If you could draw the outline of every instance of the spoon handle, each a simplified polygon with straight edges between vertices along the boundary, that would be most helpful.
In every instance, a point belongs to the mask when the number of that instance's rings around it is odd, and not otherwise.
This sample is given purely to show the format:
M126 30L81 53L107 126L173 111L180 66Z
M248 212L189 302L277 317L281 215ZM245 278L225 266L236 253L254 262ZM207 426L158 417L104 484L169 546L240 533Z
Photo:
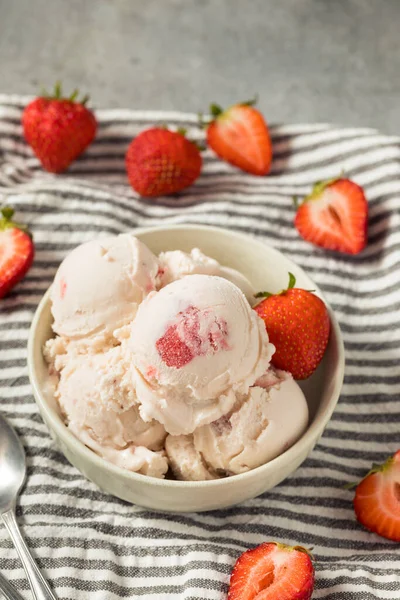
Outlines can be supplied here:
M4 597L7 600L24 600L23 598L17 590L10 584L6 578L1 575L1 572L0 575L0 592Z
M56 600L53 594L35 562L23 539L16 520L14 510L12 509L0 515L8 531L23 565L30 585L33 596L35 600Z

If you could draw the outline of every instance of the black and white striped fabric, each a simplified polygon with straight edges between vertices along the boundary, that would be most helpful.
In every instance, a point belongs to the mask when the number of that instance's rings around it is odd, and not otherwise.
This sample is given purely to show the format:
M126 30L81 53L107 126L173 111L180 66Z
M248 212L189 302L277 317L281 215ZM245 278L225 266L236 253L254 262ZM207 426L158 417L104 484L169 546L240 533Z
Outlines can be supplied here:
M137 133L155 123L187 127L190 137L201 140L204 134L196 125L197 117L192 114L98 110L99 128L97 140L65 175L54 176L44 172L23 140L19 118L27 98L0 96L0 203L15 206L17 217L31 225L37 248L35 262L27 277L0 305L0 410L18 430L28 453L29 477L18 507L19 521L29 544L60 599L113 600L123 598L225 599L231 566L242 551L264 541L275 540L314 548L316 563L315 599L343 600L398 599L400 595L400 546L365 531L354 519L351 494L342 485L363 475L373 462L381 462L400 447L400 161L399 138L384 136L371 129L343 129L322 125L288 125L271 127L275 157L271 174L265 179L246 175L217 160L209 150L204 154L204 172L193 187L176 198L145 201L138 198L127 184L123 157L129 142ZM346 342L346 377L339 404L323 436L308 460L290 478L267 494L232 509L206 514L166 515L131 506L100 491L69 464L51 440L34 403L27 375L26 348L28 329L37 303L51 282L59 262L71 248L104 232L111 234L160 223L199 223L231 228L260 237L299 263L322 289L335 310ZM341 171L364 187L370 205L369 246L358 256L331 255L302 241L293 226L292 195L305 195L314 181L338 175ZM24 573L4 529L0 527L0 570L30 599Z

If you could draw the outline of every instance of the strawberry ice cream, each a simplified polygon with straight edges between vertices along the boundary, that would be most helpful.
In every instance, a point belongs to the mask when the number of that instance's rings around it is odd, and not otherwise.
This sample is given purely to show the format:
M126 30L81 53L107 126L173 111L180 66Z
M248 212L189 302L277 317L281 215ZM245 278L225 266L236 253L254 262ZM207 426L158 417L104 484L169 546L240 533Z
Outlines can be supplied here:
M171 469L176 479L181 480L201 481L204 480L218 479L219 477L205 462L201 454L195 447L193 437L193 433L189 435L168 435L165 442L165 448Z
M219 263L196 248L189 253L170 251L156 256L130 233L83 244L71 252L60 266L51 289L54 338L46 343L43 351L51 373L57 380L55 395L66 425L80 441L106 460L133 472L160 478L170 474L181 480L209 480L244 472L271 460L295 442L305 429L308 417L307 405L300 389L288 373L276 370L269 363L276 348L270 343L264 322L251 307L254 302L254 289L244 275Z
M302 435L308 423L308 410L306 401L300 388L294 380L288 379L280 384L269 389L258 387L252 387L247 395L239 398L232 411L211 424L198 428L194 434L194 445L205 461L215 472L230 475L244 472L271 460L288 448Z
M158 260L147 247L131 234L122 234L117 236L89 242L78 246L64 259L58 270L51 290L52 312L54 319L53 328L56 334L68 340L85 345L92 345L98 343L102 348L105 342L113 343L114 332L132 321L139 305L148 293L156 289L157 277L159 270Z
M124 368L123 351L119 346L106 352L71 358L61 373L56 395L62 412L69 428L77 438L106 459L129 470L160 477L164 475L169 468L162 450L166 434L162 425L154 421L146 423L140 418L136 395L129 380L129 375Z
M269 342L264 324L252 310L243 293L232 283L219 277L203 275L191 275L174 282L149 297L142 303L132 324L129 345L137 394L140 399L140 411L144 420L155 419L162 423L168 432L175 435L192 432L199 426L212 422L230 410L236 401L236 394L246 394L255 380L265 372L269 364L274 348Z
M222 277L230 281L240 288L245 295L250 304L254 304L254 296L255 290L247 278L237 270L222 265L217 261L207 256L197 248L193 248L189 254L178 250L160 253L159 258L161 278L161 287L188 275L199 274L212 275Z
M290 447L303 434L308 422L308 410L306 401L300 388L296 382L289 377L279 383L275 380L275 385L269 388L251 387L247 395L239 396L232 410L213 423L197 428L193 435L179 436L168 435L165 446L170 464L176 478L186 480L202 480L242 473L268 462Z

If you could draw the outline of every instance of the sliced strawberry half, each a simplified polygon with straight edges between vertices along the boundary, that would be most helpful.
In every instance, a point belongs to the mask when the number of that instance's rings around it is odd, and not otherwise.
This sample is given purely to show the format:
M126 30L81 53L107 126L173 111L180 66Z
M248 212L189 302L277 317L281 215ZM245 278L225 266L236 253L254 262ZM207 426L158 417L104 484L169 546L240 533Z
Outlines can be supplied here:
M393 541L400 542L400 449L382 465L375 465L362 481L357 486L354 501L354 507L357 520L367 529Z
M313 591L314 583L314 570L311 558L307 551L300 547L293 547L278 543L264 543L257 547L242 554L237 561L232 571L228 596L228 600L309 600Z
M34 252L34 246L31 237L25 227L12 221L13 211L10 207L5 207L1 209L0 228L0 298L4 297L25 275L33 262Z
M207 143L221 159L249 173L260 176L267 174L270 169L272 158L272 145L267 125L262 114L252 105L256 101L251 101L237 104L224 111L218 105L212 104L210 109L213 119L207 128Z
M362 188L348 179L334 179L324 182L319 182L315 185L311 194L307 196L299 207L295 219L295 226L304 240L327 249L352 254L358 254L367 244L368 204Z

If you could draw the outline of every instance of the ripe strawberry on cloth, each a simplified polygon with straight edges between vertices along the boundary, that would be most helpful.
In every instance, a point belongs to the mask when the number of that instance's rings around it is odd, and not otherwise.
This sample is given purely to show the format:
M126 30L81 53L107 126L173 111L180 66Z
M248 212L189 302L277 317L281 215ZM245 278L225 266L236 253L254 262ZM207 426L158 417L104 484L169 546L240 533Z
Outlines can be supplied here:
M311 558L307 550L301 547L293 547L274 542L262 544L253 549L244 552L237 560L231 574L228 596L228 600L310 600L314 585L314 570Z
M88 100L87 95L80 102L78 98L78 91L76 90L68 97L63 97L60 83L56 84L53 96L45 94L35 99L26 106L22 116L22 122L25 139L31 147L44 168L49 172L58 173L65 171L69 166L89 145L93 140L96 134L97 124L95 116L85 105Z
M357 254L363 250L367 243L368 205L363 189L358 185L349 179L340 178L316 183L310 195L304 198L297 210L295 221L295 227L305 240L323 248L349 254Z
M31 266L34 258L34 247L32 239L26 226L15 222L12 219L14 212L10 207L3 207L0 212L0 299L4 297L25 275Z
M381 465L375 464L372 468L356 487L354 501L354 508L357 520L370 531L391 540L400 542L400 449L394 455L390 457ZM354 487L353 483L346 487Z
M192 185L199 176L202 165L202 159L198 146L185 137L185 130L171 131L167 129L155 127L142 132L131 142L126 153L126 167L129 181L133 189L144 197L153 197L174 194Z
M266 175L270 170L272 158L272 145L268 127L262 114L252 105L256 102L253 100L248 102L238 103L225 110L215 104L211 104L210 111L213 118L206 131L208 145L221 159L246 172L259 176Z

